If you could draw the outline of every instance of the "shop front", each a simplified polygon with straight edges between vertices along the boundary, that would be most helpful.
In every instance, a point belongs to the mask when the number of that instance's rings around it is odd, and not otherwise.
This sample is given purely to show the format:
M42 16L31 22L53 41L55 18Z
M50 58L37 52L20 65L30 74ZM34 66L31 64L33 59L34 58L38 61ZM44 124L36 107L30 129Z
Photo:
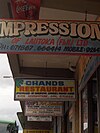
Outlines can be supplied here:
M84 67L81 68L83 72L83 75L81 72L82 77L80 81L79 87L78 92L79 90L79 114L80 118L79 123L79 128L81 133L99 133L100 131L100 100L99 102L100 96L100 82L99 84L100 78L100 57L90 57L86 64L84 62Z

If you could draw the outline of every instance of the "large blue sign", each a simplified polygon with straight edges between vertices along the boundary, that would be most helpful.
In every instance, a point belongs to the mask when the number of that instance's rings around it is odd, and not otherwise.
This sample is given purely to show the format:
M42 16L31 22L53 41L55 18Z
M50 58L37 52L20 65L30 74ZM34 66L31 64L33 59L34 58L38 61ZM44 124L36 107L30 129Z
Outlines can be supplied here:
M13 53L18 54L23 53L30 54L34 53L35 54L76 54L87 55L85 54L94 55L100 55L100 22L96 22L74 21L47 21L41 20L37 21L27 20L6 20L2 19L4 20L0 20L0 52L3 53Z

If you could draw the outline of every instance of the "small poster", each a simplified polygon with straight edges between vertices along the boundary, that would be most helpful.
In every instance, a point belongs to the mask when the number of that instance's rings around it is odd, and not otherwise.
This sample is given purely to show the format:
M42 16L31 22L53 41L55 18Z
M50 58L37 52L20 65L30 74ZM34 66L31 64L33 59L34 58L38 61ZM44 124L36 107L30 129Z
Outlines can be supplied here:
M47 122L45 121L50 122L52 121L52 117L50 116L27 116L27 121L44 121Z
M12 8L13 18L18 19L25 19L34 20L38 20L39 18L40 4L40 0L11 0L11 4Z
M42 102L38 102L26 101L25 104L25 116L62 116L63 112L62 113L63 109L63 102L44 102L46 101Z

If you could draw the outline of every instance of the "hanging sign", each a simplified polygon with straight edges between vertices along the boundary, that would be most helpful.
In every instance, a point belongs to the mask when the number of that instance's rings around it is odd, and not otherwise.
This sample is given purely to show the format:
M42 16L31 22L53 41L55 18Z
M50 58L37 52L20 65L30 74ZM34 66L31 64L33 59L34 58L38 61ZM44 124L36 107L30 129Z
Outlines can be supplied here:
M27 116L27 121L39 121L39 122L44 121L47 122L45 121L50 122L52 121L52 117L50 116Z
M40 0L11 0L11 4L12 8L13 18L18 19L28 19L31 20L29 19L34 20L38 20L39 18L40 4Z
M67 21L48 21L42 20L38 21L26 20L0 20L0 52L3 53L23 54L68 54L87 55L99 55L100 57L100 22L91 22Z
M42 101L46 100L51 101L66 101L75 100L75 81L73 80L55 80L57 79L53 80L49 79L50 80L46 79L30 79L16 78L15 81L15 100L27 100Z
M29 101L27 102L26 100L25 105L25 116L62 116L63 112L62 114L63 106L63 102L35 102Z

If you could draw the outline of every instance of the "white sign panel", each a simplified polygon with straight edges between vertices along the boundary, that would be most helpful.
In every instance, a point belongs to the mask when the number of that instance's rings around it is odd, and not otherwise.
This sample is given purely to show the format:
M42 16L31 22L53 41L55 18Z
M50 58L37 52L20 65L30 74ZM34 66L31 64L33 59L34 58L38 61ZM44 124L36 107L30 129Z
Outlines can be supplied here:
M62 116L62 114L63 102L31 102L33 101L27 102L26 100L25 105L25 116Z
M50 116L27 116L27 121L50 121L48 122L52 121L52 117Z

